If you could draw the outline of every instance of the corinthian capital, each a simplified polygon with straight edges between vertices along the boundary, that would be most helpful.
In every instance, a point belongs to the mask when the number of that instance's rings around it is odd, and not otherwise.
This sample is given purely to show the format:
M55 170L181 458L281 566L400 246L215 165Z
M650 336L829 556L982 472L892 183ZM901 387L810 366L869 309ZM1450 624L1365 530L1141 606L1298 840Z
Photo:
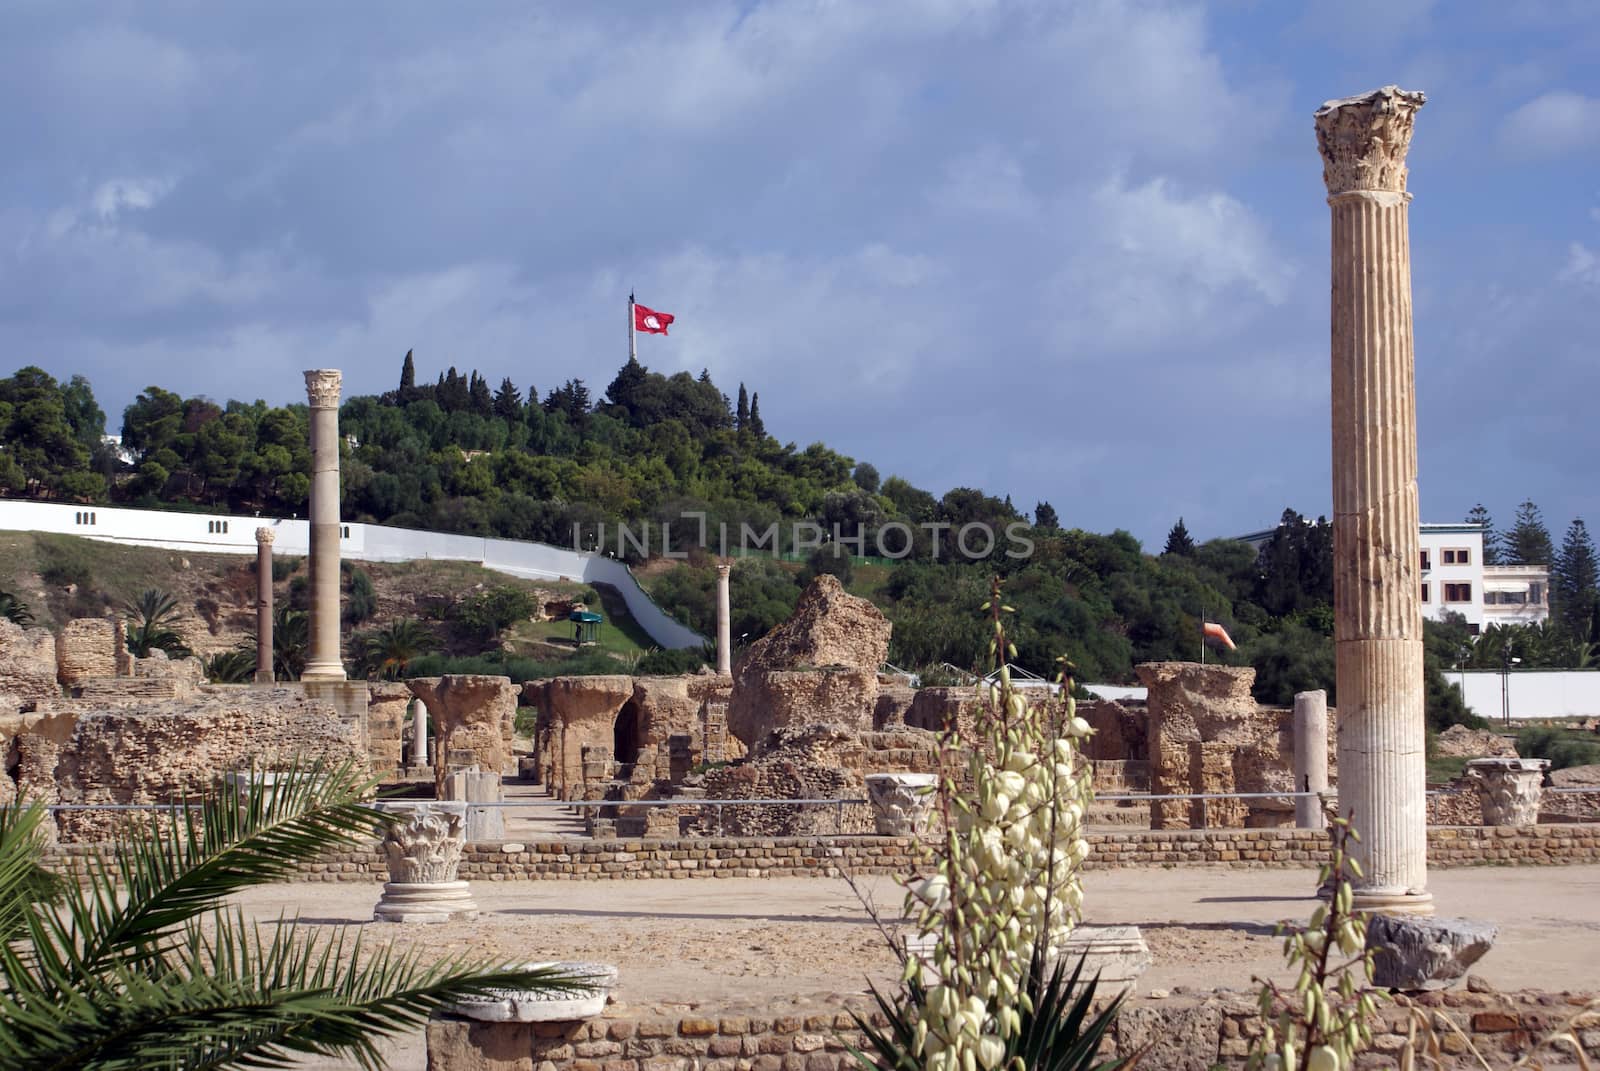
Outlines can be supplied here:
M338 408L342 378L341 371L334 369L318 369L304 371L309 403L312 408Z
M1391 85L1360 95L1326 102L1314 115L1319 148L1324 161L1324 180L1330 196L1355 191L1405 192L1407 173L1405 159L1410 143L1416 110L1425 103L1425 95L1418 91L1407 91Z
M255 531L255 538L258 544L264 544L271 545L275 540L275 533L274 529L267 527L258 527Z

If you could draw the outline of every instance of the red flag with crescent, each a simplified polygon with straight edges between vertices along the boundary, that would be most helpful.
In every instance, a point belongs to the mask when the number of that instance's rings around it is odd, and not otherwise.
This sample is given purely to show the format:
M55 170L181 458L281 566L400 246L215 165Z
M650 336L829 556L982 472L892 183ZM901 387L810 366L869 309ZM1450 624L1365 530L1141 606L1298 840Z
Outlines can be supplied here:
M668 327L674 322L675 318L673 314L657 311L642 305L634 303L634 326L638 332L668 334Z

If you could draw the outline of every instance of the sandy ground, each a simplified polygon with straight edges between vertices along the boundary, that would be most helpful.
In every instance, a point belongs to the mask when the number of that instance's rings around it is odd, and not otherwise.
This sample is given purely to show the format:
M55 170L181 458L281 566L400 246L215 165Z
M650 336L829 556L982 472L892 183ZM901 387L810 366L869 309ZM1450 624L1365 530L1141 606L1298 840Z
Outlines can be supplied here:
M853 892L842 880L800 878L475 883L473 892L484 914L475 922L407 927L369 922L379 889L367 884L302 884L265 887L240 898L247 911L264 920L295 912L307 926L362 925L367 940L392 938L440 954L467 951L507 960L578 958L615 962L621 967L621 1001L713 1002L723 999L859 990L892 974L895 959ZM1086 880L1087 923L1140 925L1156 961L1141 981L1141 991L1179 986L1244 988L1254 973L1282 976L1281 944L1271 933L1279 920L1306 918L1314 908L1311 871L1173 870L1091 872ZM1429 881L1441 915L1462 915L1498 923L1501 937L1478 971L1497 988L1600 989L1600 866L1545 868L1475 868L1433 872ZM895 914L902 897L889 878L872 878L861 884L888 916ZM419 1035L396 1044L389 1067L411 1070L426 1066Z

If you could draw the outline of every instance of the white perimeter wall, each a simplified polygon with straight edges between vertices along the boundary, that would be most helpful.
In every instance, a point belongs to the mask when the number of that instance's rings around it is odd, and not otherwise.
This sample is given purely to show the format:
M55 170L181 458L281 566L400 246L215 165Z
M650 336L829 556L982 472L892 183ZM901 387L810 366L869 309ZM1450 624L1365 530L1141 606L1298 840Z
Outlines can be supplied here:
M1548 718L1577 716L1588 717L1600 715L1600 671L1525 670L1504 674L1491 670L1445 671L1446 679L1460 688L1467 706L1477 715L1494 721L1502 716L1502 681L1508 690L1510 717L1515 718Z
M698 647L707 640L663 611L641 588L626 565L615 559L538 543L403 529L378 525L346 523L340 556L351 560L398 563L430 559L470 561L521 578L608 583L620 592L631 614L656 643L666 648ZM39 531L73 535L110 542L197 552L255 554L255 529L267 526L275 531L274 554L308 555L309 527L307 520L234 515L223 513L183 513L5 500L0 500L0 530ZM227 532L209 531L214 522L227 522ZM93 525L77 523L83 514L93 514Z

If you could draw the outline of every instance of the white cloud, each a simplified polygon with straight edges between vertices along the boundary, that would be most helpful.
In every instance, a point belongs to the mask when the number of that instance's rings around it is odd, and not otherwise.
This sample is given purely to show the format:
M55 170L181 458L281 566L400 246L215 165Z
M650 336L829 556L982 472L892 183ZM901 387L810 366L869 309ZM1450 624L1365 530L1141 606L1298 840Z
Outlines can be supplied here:
M1559 275L1562 280L1577 282L1581 284L1600 286L1600 256L1583 244L1575 242L1570 245L1568 262Z
M1067 264L1049 286L1056 304L1065 311L1061 323L1069 350L1078 351L1087 344L1115 348L1141 348L1233 332L1265 307L1284 303L1297 270L1292 260L1276 248L1265 226L1242 202L1216 190L1185 197L1169 179L1158 177L1138 186L1128 186L1119 175L1099 186L1088 199L1088 208L1063 237Z
M1501 124L1500 135L1502 142L1508 149L1540 156L1551 156L1585 150L1600 145L1600 100L1567 90L1552 90L1522 105L1508 115Z
M90 197L90 205L102 223L111 223L123 209L146 210L152 207L174 187L176 181L171 178L140 178L136 179L114 179L101 184Z

